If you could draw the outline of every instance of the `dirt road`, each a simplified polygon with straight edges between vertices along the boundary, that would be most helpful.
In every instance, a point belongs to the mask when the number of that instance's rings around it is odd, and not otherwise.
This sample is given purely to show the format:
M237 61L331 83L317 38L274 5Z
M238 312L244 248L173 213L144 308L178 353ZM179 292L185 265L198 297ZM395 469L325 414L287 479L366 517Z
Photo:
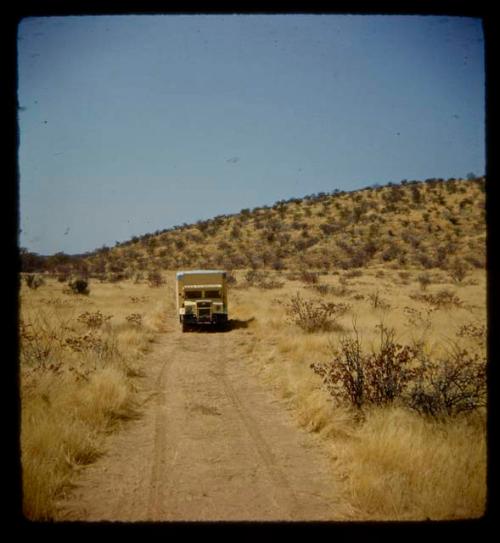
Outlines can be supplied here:
M244 347L256 339L251 329L236 323L229 331L221 333L201 332L183 333L179 330L162 335L152 354L145 359L147 376L143 379L144 394L149 396L140 419L130 422L123 431L111 438L106 455L85 470L70 498L61 507L60 519L69 520L162 521L245 521L336 520L341 514L330 463L312 436L297 427L283 403L261 384L249 369Z

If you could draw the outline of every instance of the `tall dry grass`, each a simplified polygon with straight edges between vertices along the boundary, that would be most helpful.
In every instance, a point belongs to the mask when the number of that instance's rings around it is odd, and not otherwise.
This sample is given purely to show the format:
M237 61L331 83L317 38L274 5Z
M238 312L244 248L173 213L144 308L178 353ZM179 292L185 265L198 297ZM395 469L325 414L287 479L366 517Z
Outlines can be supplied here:
M244 289L235 291L239 317L245 320L255 316L252 327L259 340L248 346L248 354L255 372L287 402L300 425L314 433L331 452L332 468L338 473L345 500L350 503L354 520L406 520L476 518L484 515L486 504L486 411L481 409L455 417L429 418L397 405L382 407L365 406L361 413L334 400L324 387L321 378L310 370L310 364L330 358L332 346L338 346L342 337L352 334L354 321L363 349L368 352L375 348L380 339L380 324L394 329L398 343L417 347L434 362L458 348L486 357L486 286L484 273L477 271L470 274L467 281L458 286L440 270L429 273L430 281L424 291L435 298L420 297L423 290L419 282L420 270L375 267L356 274L321 275L319 282L330 287L321 296L318 289L300 281L284 279L284 287L273 290ZM348 303L350 310L337 319L337 326L331 331L306 332L288 320L282 302L298 292L305 298ZM441 297L453 303L441 305L431 304L444 289L455 296Z
M137 396L138 386L137 377L142 374L142 358L149 351L157 333L165 330L164 318L170 302L167 287L153 290L146 285L128 284L91 284L89 296L69 294L60 283L49 279L35 291L22 286L20 293L20 348L21 448L23 503L23 512L28 519L47 520L54 518L58 500L63 497L81 467L95 460L105 451L106 435L121 427L122 423L136 416L138 411Z

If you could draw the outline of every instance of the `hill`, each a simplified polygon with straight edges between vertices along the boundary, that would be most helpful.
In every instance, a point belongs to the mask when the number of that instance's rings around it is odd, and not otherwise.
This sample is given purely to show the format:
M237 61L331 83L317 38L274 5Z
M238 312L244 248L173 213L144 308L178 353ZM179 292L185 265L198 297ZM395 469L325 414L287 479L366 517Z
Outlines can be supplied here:
M321 271L358 268L373 264L388 264L395 267L438 268L484 268L486 247L485 198L485 177L471 179L431 179L368 187L354 192L335 191L279 201L273 205L241 210L238 214L217 216L212 219L154 232L82 255L72 256L61 253L47 257L40 257L24 251L22 258L23 272L44 271L65 275L76 273L109 281L131 278L139 281L154 273L182 268L199 268L299 270L306 269Z

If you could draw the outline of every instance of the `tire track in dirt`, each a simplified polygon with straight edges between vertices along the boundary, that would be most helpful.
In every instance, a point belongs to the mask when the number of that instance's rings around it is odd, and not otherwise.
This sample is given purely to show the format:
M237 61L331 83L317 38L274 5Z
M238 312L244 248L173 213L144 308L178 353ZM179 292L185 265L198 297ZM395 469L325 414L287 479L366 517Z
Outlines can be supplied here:
M169 369L174 361L172 360L164 360L155 384L156 401L155 406L154 444L150 480L150 489L148 503L148 518L156 518L158 515L158 505L162 500L161 469L164 468L163 459L165 447L166 432L165 434L166 420L165 406L166 402L166 393L165 388L168 369ZM168 467L172 469L172 465Z
M260 456L275 486L274 491L281 509L285 511L286 518L289 520L295 518L299 508L297 499L288 481L279 468L275 457L266 441L259 430L257 423L245 408L226 372L225 339L225 335L220 335L220 348L219 365L221 374L221 378L226 392L252 440L255 448L257 452Z
M160 337L155 350L145 361L144 369L147 374L143 382L144 412L139 420L130 422L121 433L110 438L108 453L84 471L75 491L60 515L63 520L161 521L250 521L333 520L341 516L331 465L309 435L296 427L284 407L249 371L247 349L256 338L250 329L234 329L224 333L201 331L184 334L172 323L172 331Z

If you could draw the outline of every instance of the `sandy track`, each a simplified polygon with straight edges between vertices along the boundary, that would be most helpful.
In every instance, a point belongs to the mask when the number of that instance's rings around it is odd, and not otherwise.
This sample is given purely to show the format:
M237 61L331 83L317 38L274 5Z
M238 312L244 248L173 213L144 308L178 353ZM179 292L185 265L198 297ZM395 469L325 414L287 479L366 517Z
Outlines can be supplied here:
M195 332L182 334L180 330L163 335L153 354L146 359L147 369L143 384L145 398L144 411L140 418L127 424L124 430L110 439L108 451L101 459L84 470L73 493L61 506L59 519L68 520L165 521L243 521L336 520L342 514L336 491L331 465L313 437L297 427L284 407L249 371L244 345L256 340L250 329L238 328L223 333Z

